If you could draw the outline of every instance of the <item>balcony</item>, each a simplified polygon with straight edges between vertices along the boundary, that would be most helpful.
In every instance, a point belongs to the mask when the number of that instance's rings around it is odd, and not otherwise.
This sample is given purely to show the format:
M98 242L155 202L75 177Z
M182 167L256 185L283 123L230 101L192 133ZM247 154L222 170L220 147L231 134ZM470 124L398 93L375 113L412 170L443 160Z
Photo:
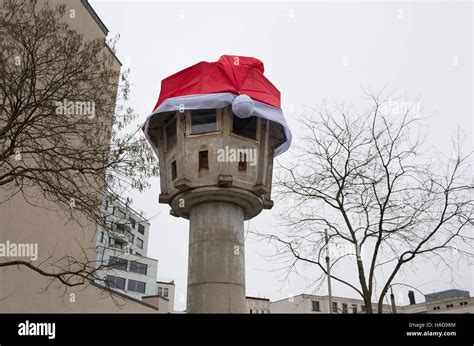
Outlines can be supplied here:
M117 240L125 245L129 242L129 233L127 228L122 225L117 224L115 225L114 225L111 232L110 232L109 236Z

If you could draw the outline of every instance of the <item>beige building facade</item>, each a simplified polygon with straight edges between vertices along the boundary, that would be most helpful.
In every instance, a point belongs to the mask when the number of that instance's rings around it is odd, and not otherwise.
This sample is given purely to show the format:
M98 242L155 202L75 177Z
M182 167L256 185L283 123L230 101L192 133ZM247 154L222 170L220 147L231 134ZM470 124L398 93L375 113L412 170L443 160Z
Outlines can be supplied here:
M247 313L253 314L266 313L270 313L270 309L271 303L269 299L265 298L246 296Z
M0 190L0 245L6 256L1 256L0 261L24 260L29 262L48 273L55 273L63 266L74 260L85 262L92 261L96 258L96 242L97 230L96 225L83 220L81 225L69 221L68 212L44 200L38 190L33 187L25 190L36 201L35 205L27 203L19 193L10 199L8 186ZM86 280L85 284L72 287L65 286L52 277L45 276L24 266L10 266L0 268L0 312L139 312L146 313L167 312L159 309L159 304L151 304L131 298L119 292L112 291ZM76 0L66 1L53 0L46 2L52 7L58 4L65 4L67 15L65 19L69 25L83 35L87 39L104 39L104 48L112 53L105 43L107 29L88 2L84 0ZM120 70L120 63L114 55L114 69Z

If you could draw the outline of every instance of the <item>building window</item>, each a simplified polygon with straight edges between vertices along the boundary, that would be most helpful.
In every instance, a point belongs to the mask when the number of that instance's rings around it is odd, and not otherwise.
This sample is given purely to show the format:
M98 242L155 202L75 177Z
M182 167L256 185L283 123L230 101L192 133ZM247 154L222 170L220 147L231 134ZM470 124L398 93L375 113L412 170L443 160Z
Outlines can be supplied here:
M139 224L138 227L138 233L139 233L143 235L144 235L145 231L145 227L143 225Z
M318 301L312 301L312 311L315 311L319 312L320 310L320 302Z
M257 135L257 117L253 116L248 118L240 118L233 114L232 132L239 135L249 138L254 139L256 139Z
M343 313L347 313L348 311L348 305L345 303L343 303L342 306L342 311Z
M136 221L132 218L130 216L129 220L131 224L132 229L134 229L136 224Z
M204 133L213 132L217 131L217 116L216 109L206 109L202 110L195 110L191 111L191 134L199 134Z
M338 311L338 306L337 302L333 302L332 305L332 311L333 313L337 313Z
M130 272L133 272L145 275L147 275L147 264L142 263L134 261L130 261Z
M104 233L102 230L100 233L100 241L99 239L100 243L104 243Z
M171 172L172 180L175 180L177 177L177 171L176 160L175 160L171 162Z
M137 240L136 245L141 249L143 249L143 240L137 237Z
M166 146L168 150L171 147L176 143L177 139L177 128L176 117L175 119L174 119L165 127L166 141Z
M247 167L247 154L242 152L240 153L239 154L238 171L246 171Z
M207 150L205 151L199 151L199 170L206 169L206 170L209 169L208 151Z
M131 291L141 293L145 293L145 291L146 283L144 282L128 279L128 291Z
M357 306L356 304L352 304L352 311L355 315L356 314L358 313Z
M111 275L107 275L106 279L106 283L109 288L115 289L115 288L123 290L125 289L125 278L118 277Z
M128 232L127 234L129 241L129 242L133 244L134 242L134 235L132 233Z
M120 270L127 271L127 269L128 261L125 259L115 257L111 256L110 258L109 256L109 265L111 268L109 269L116 269Z
M168 297L168 288L164 288L163 296L166 297Z
M113 238L109 238L109 245L110 247L119 249L123 249L124 246L123 243Z
M365 312L366 310L366 309L365 305L361 305L361 312Z
M163 291L162 287L158 287L158 295L161 296L162 296L163 292L161 291Z

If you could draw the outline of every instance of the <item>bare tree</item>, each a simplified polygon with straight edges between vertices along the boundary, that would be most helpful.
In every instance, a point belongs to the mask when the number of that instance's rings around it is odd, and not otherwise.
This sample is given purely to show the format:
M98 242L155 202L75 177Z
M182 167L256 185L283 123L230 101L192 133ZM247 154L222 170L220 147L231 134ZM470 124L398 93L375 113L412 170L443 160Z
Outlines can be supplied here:
M420 119L414 111L416 104L366 92L366 96L373 107L366 113L357 116L340 105L332 108L324 106L300 120L307 132L293 162L281 166L277 182L279 198L295 202L281 215L286 229L284 234L259 235L273 241L277 249L276 258L285 261L287 270L296 270L297 263L306 263L316 266L321 274L315 281L322 282L326 274L324 229L328 229L331 248L331 277L336 281L350 287L363 298L367 313L373 313L372 302L376 295L378 299L378 313L382 312L383 303L388 290L402 270L416 258L436 259L450 265L445 259L447 250L454 249L457 256L471 256L474 215L473 187L469 164L470 154L463 155L459 141L455 142L454 156L443 159L442 155L427 151L417 131ZM350 280L350 273L356 271L358 280Z
M142 191L148 187L148 178L157 174L157 166L153 155L140 132L140 126L133 126L136 117L132 109L126 107L130 86L128 79L128 71L121 71L114 57L115 38L107 43L102 39L88 40L69 25L65 6L50 7L47 2L5 0L3 4L0 26L1 33L0 48L0 181L1 197L0 204L19 194L28 203L46 208L54 205L71 220L82 225L93 223L109 231L112 226L101 217L100 206L102 196L119 200L126 189L132 188ZM42 275L58 279L62 284L71 286L83 283L88 280L99 279L96 274L104 265L88 258L55 258L52 254L49 263L55 266L54 270L46 271L39 265L26 261L0 261L0 267L21 266L27 267Z

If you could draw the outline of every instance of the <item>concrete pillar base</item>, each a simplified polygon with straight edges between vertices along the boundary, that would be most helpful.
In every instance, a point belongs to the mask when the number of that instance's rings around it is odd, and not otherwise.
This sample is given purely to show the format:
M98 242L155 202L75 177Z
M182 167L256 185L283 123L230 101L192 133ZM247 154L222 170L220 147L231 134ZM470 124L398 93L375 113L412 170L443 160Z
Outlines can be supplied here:
M187 313L246 313L245 290L245 264L244 241L244 213L242 207L228 202L203 202L192 207L190 211L190 231L189 254Z

